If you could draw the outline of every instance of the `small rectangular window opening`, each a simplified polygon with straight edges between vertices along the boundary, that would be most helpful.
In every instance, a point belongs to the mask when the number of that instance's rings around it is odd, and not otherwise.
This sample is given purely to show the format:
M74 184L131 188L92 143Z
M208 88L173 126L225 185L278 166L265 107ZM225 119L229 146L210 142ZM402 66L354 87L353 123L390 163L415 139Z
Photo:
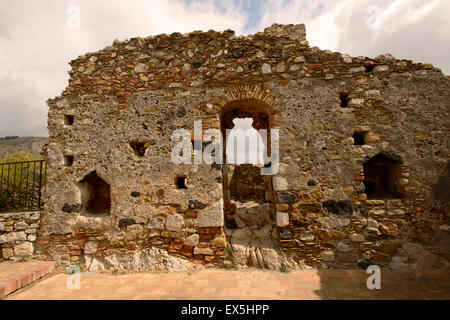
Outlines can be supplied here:
M74 121L74 116L72 115L65 115L64 118L64 124L67 125L73 125Z
M64 166L69 167L73 165L74 156L69 155L65 155L64 158Z
M347 108L348 106L348 102L350 93L351 92L347 90L340 93L341 107L343 108Z
M353 137L354 141L354 145L365 145L365 137L366 133L364 132L354 132Z
M175 184L178 190L179 189L187 189L186 182L186 177L176 177L175 180Z

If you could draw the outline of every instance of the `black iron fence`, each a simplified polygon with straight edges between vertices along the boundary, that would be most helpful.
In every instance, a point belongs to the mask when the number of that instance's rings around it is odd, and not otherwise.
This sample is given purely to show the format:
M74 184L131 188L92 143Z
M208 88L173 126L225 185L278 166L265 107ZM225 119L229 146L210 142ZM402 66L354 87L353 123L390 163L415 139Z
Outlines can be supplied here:
M29 161L6 163L0 163L0 212L9 211L17 211L22 210L26 211L31 210L39 210L43 205L41 195L41 190L45 180L46 164L45 160L36 160L34 161Z

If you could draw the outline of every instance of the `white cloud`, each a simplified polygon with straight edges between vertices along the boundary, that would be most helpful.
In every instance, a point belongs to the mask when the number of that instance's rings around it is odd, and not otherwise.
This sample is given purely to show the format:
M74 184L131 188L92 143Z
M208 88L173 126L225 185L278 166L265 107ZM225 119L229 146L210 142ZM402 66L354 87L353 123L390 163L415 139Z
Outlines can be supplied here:
M11 135L47 135L46 124L47 111L46 100L56 96L67 86L69 65L69 61L84 53L96 51L109 45L117 38L122 40L133 37L154 35L162 33L185 32L214 29L218 30L233 29L238 33L243 32L247 16L230 5L224 5L221 12L214 6L212 0L192 3L188 6L181 1L167 0L137 0L131 1L109 0L57 0L48 0L34 1L18 0L12 1L0 0L0 136ZM76 5L80 7L81 28L72 30L67 27L67 20L71 17L67 12L68 5Z
M115 0L31 0L0 1L0 135L46 135L47 99L58 95L67 85L69 67L68 62L81 54L98 50L111 44L114 40L163 33L233 29L238 34L260 31L274 23L305 23L307 27L307 37L311 45L355 55L374 56L388 52L399 58L410 58L422 62L430 62L450 73L450 1L443 0L270 0L252 3L240 3L236 1L194 0L187 4L179 0L135 0L131 1ZM81 10L81 29L69 30L67 26L67 9L70 4L78 5ZM375 24L378 28L374 30L367 28L367 20L372 15L366 11L372 5L376 5L381 9ZM256 17L254 8L261 2L263 14L258 26L245 31L246 24L258 25L258 21L248 21L250 16Z
M373 57L385 53L390 53L399 58L411 59L417 62L433 63L437 67L442 69L444 73L450 73L450 10L450 1L446 0L331 0L308 1L306 0L292 1L285 4L274 0L269 2L264 15L261 20L260 29L269 25L271 21L286 23L305 23L307 28L307 38L312 46L348 53L355 56L364 56ZM311 18L311 14L321 3L324 7L323 13L318 18ZM368 27L370 19L374 20L373 28ZM373 11L375 5L378 9Z

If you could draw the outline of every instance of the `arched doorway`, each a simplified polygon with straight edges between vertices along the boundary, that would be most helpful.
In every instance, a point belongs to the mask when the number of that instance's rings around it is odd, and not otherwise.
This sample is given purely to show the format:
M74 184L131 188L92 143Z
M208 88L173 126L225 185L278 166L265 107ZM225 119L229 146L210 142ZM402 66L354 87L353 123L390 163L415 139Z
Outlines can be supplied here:
M271 110L269 105L257 99L240 99L227 104L223 108L221 114L221 129L224 139L223 147L224 163L222 167L223 183L225 227L228 240L234 252L236 264L266 268L263 252L274 251L277 247L278 242L273 237L275 225L275 196L272 185L272 175L262 175L261 168L270 164L268 158L262 163L256 164L251 162L251 157L247 157L245 162L230 161L229 144L235 141L229 136L232 129L236 128L236 119L249 123L253 126L249 130L259 130L264 146L264 151L267 157L271 155L271 141L270 137L271 123ZM246 151L251 151L252 140L245 141Z

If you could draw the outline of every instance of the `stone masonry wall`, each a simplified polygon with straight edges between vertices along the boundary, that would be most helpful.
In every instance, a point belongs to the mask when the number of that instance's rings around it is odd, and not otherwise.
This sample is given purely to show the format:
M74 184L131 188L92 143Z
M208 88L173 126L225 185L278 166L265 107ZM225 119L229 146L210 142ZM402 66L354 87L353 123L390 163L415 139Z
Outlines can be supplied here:
M447 267L449 258L448 195L448 180L450 113L450 79L431 65L396 59L388 54L373 58L352 56L308 46L304 25L274 26L254 35L236 37L233 31L179 33L119 41L101 51L86 54L72 61L69 84L60 97L49 100L48 126L50 137L47 147L48 179L45 189L45 209L37 250L66 265L77 261L91 270L122 268L144 270L184 270L194 265L223 266L255 265L275 269L283 267L363 267L371 263L394 268ZM194 120L202 120L203 129L220 128L222 115L231 108L267 113L270 129L280 129L280 171L271 178L276 197L260 208L275 211L263 216L271 241L250 241L258 232L230 229L225 222L224 179L225 165L176 165L169 160L176 142L171 140L172 131L181 128L189 130L194 138ZM364 168L379 157L393 165L391 186L395 189L393 198L374 197L366 188L370 178L364 176ZM111 206L101 212L91 211L93 195L100 184L104 186L98 207L103 209L109 192ZM365 141L355 146L355 131ZM186 189L176 182L184 181Z
M0 260L19 260L25 258L34 256L34 246L40 225L41 213L39 212L26 212L24 213L4 213L0 214L0 252L1 250Z

